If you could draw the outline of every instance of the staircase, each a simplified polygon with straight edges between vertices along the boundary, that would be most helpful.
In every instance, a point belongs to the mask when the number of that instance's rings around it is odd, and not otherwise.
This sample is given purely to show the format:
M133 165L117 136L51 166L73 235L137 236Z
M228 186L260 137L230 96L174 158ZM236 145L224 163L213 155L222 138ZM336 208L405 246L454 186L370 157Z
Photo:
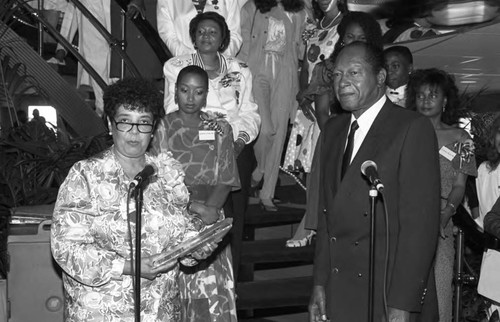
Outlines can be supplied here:
M292 236L294 228L304 216L305 192L295 185L277 187L276 196L283 202L278 205L279 209L276 213L263 211L259 205L249 205L245 217L244 240L241 253L241 260L238 279L236 287L237 299L237 305L240 320L265 321L273 321L272 316L301 312L306 312L312 288L312 265L314 253L314 244L298 248L289 248L285 247L286 240Z

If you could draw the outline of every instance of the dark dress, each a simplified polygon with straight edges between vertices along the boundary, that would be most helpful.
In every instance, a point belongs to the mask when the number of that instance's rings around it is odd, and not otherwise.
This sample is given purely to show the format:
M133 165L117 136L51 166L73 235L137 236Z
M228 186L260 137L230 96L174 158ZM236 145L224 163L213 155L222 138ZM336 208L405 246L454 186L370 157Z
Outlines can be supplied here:
M201 119L197 127L186 126L177 111L166 116L159 125L158 131L155 137L154 148L172 153L173 157L181 163L185 172L185 183L190 191L190 199L201 202L205 201L211 192L211 188L218 184L228 185L237 189L240 185L236 162L233 150L233 137L231 128L227 122L217 115L201 112L204 117L214 121L218 124L220 131L212 131L215 135L214 139L209 138L200 140L200 131L211 129ZM235 301L234 280L230 247L222 246L210 257L193 268L188 268L179 273L179 283L183 308L184 321L237 321Z

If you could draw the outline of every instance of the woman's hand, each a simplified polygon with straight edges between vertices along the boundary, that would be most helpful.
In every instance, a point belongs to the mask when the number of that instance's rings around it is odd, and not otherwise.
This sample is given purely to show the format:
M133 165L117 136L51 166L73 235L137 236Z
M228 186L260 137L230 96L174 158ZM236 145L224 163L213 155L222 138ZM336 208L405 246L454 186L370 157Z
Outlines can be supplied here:
M131 0L129 4L127 6L127 17L130 19L135 19L140 15L143 20L145 19L145 14L146 10L144 0Z
M454 214L456 210L448 205L446 207L441 210L440 221L440 236L442 239L446 239L448 237L445 233L445 228L447 225L449 221Z
M303 99L299 106L305 117L312 122L316 122L315 112L312 106L312 102L311 101L307 99Z
M240 153L241 153L245 146L245 142L241 139L239 138L235 141L234 142L234 154L236 158L237 158Z
M141 258L141 277L147 279L152 280L171 270L178 263L176 259L172 259L164 264L157 267L154 266L154 262L162 255L160 254L154 254L156 255L146 256ZM135 267L135 261L133 265L130 260L126 260L123 273L125 275L134 275L135 273L132 267Z
M205 225L210 225L218 221L220 217L220 215L217 207L211 206L207 206L201 203L197 202L192 202L189 207L188 211L192 214L196 215L202 220Z
M206 245L203 247L190 254L193 258L199 261L203 260L209 257L217 247L219 241L215 242L211 242Z

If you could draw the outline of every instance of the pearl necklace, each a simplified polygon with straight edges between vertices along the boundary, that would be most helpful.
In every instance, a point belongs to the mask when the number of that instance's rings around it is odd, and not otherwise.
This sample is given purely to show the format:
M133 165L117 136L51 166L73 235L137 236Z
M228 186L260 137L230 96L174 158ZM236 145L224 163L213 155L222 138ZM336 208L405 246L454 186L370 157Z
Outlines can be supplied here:
M323 27L323 22L326 17L326 16L322 18L322 19L319 24L320 28L323 29L329 29L333 26L337 19L341 14L340 10L339 12L335 18L325 27L324 25Z

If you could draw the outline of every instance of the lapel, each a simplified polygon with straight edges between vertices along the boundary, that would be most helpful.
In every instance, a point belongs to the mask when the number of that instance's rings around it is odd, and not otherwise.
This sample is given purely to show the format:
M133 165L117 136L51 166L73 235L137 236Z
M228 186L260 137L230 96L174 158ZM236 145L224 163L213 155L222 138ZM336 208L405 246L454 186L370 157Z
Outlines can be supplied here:
M332 122L331 130L326 133L328 136L324 142L323 148L325 152L325 158L324 171L321 172L325 174L323 178L328 184L327 185L331 191L333 197L340 183L340 177L342 160L350 124L351 114L347 113L337 116L339 122Z
M375 119L359 149L347 170L344 178L347 180L354 176L361 176L361 164L367 160L374 160L382 146L382 138L385 138L384 134L390 126L391 103L388 98L386 102ZM338 172L340 175L340 170Z

